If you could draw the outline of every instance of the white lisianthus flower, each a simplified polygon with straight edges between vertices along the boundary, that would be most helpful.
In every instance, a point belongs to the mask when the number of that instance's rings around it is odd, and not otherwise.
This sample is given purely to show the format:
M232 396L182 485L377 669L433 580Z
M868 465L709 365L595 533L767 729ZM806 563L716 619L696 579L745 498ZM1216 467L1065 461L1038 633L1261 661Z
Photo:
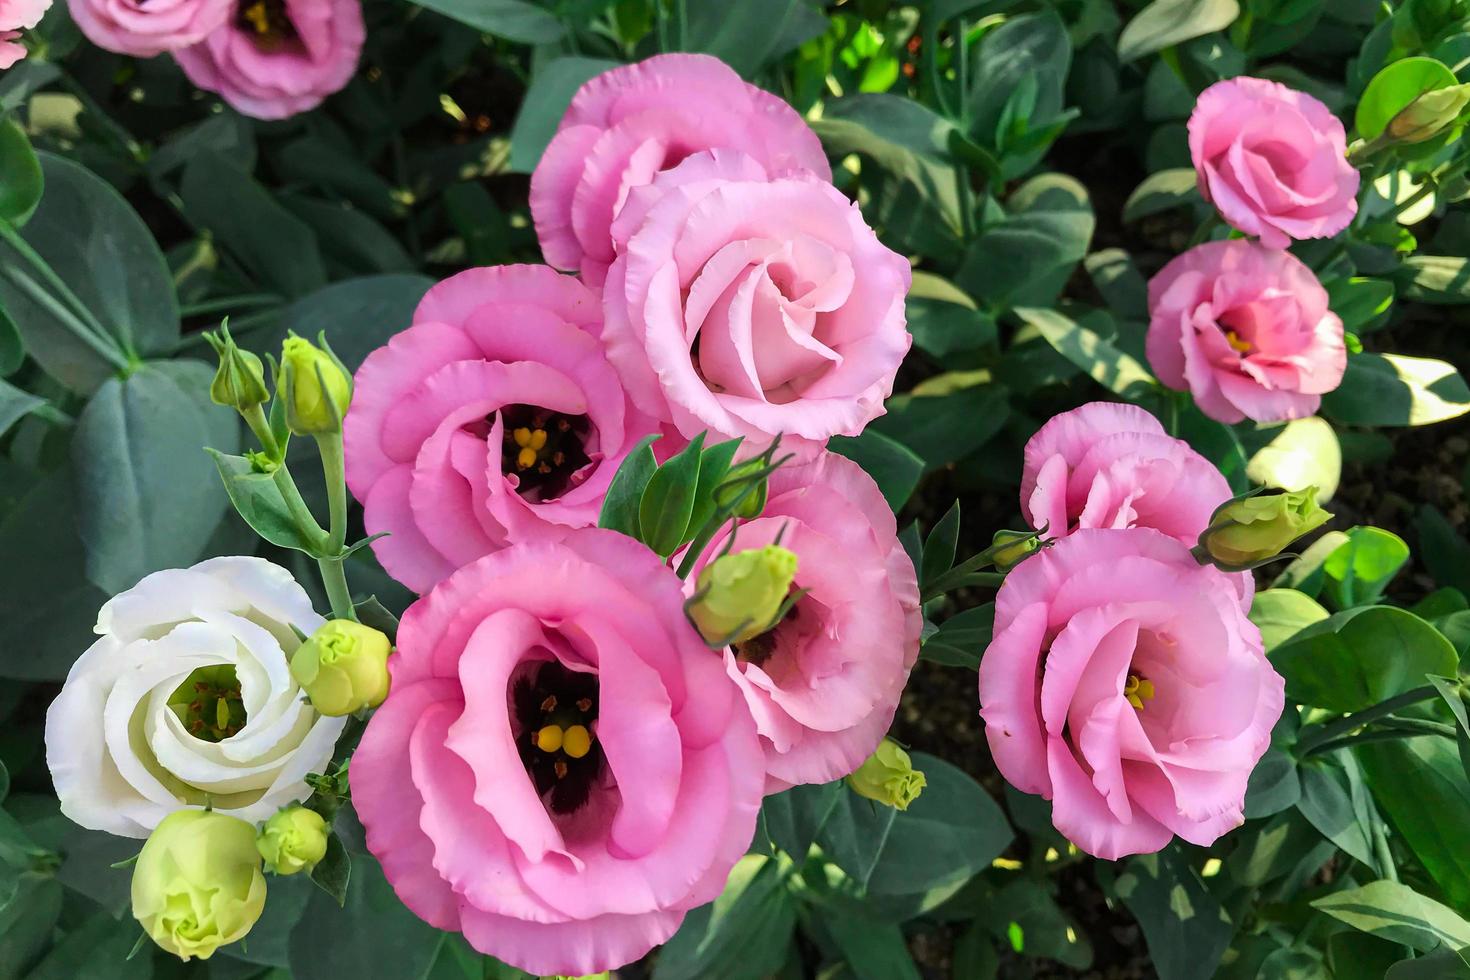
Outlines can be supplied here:
M142 839L167 815L182 808L203 806L256 823L310 794L304 775L325 770L346 719L323 717L306 702L289 669L290 656L301 643L293 626L310 636L323 622L304 591L284 568L254 557L224 557L150 575L101 607L95 631L101 637L77 660L46 718L46 756L63 814L84 827Z

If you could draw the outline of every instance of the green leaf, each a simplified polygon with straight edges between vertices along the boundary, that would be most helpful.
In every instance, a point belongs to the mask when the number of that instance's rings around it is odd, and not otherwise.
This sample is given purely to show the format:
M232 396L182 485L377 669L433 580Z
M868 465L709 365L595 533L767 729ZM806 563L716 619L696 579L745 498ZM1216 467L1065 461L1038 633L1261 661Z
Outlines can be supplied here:
M728 476L733 459L741 444L741 440L734 439L721 442L704 450L701 455L697 483L694 494L694 503L688 523L685 539L692 539L719 510L715 492L720 483Z
M1142 363L1085 326L1055 310L1034 308L1019 308L1014 311L1024 322L1036 328L1057 351L1106 388L1130 400L1137 399L1156 389L1157 383Z
M368 597L355 603L354 608L360 622L383 633L395 644L400 620L373 594Z
M1237 0L1155 0L1131 19L1119 37L1117 51L1119 62L1125 63L1206 34L1222 30L1232 24L1241 13Z
M1213 975L1235 931L1231 919L1175 845L1154 854L1133 857L1115 883L1115 891L1142 927L1152 963L1161 980L1205 980Z
M1456 74L1439 61L1429 57L1409 57L1398 60L1379 71L1369 82L1358 103L1355 114L1355 125L1361 138L1371 140L1381 135L1395 116L1424 93L1457 84Z
M1338 609L1375 603L1391 581L1408 561L1410 549L1403 540L1391 532L1371 526L1357 526L1346 531L1347 541L1330 553L1323 566L1325 595Z
M140 933L140 926L130 915L118 920L108 911L97 912L77 928L67 931L41 962L26 976L26 980L148 980L152 975L151 957L141 956L129 959L128 954Z
M874 421L868 431L877 431L921 458L929 471L959 459L982 446L1002 428L1009 413L1006 390L996 385L971 385L946 394L921 395L917 392L892 398L887 405L887 414Z
M324 332L332 349L348 369L355 371L369 353L381 346L412 323L415 308L433 282L420 274L384 274L336 282L297 300L283 310L279 321L269 333L250 343L252 349L278 352L289 331L314 339L319 332Z
M764 799L761 810L762 822L772 843L799 864L804 860L820 829L839 800L839 795L848 793L845 782L838 780L830 783L798 785Z
M1032 178L1015 191L1006 202L1009 213L1005 220L987 227L966 252L966 256L955 278L958 283L993 307L1051 307L1089 249L1096 222L1086 188L1073 178L1059 174L1045 174Z
M920 573L921 590L953 566L960 528L960 506L957 499L945 514L933 527L924 542L923 563Z
M321 860L311 869L310 876L312 882L333 899L341 907L345 907L351 872L352 860L337 833L333 832L328 835L326 852Z
M0 218L18 227L24 225L34 212L42 197L44 182L41 166L22 127L13 119L0 120Z
M748 855L737 862L719 899L690 913L675 936L661 949L653 973L654 980L758 980L775 972L785 960L796 922L796 907L783 881L783 860L759 855Z
M988 602L949 617L940 625L939 629L925 640L921 649L921 658L931 662L970 669L978 669L983 653L993 637L995 603Z
M838 436L830 440L827 448L856 462L874 479L892 509L896 512L900 510L915 490L924 470L924 461L909 448L869 426L859 437Z
M1131 223L1144 217L1172 209L1203 202L1198 187L1198 176L1194 168L1170 168L1152 173L1135 188L1123 205L1123 222Z
M576 91L591 78L619 66L620 62L575 56L562 56L544 64L534 74L514 123L511 135L510 170L520 173L529 173L534 170L555 134L558 126ZM463 0L466 6L476 0Z
M662 557L668 557L685 541L694 507L705 434L701 433L683 450L656 469L646 485L638 506L640 539Z
M35 396L4 381L0 381L0 436L4 435L13 425L30 413L46 404L45 399Z
M1337 491L1341 477L1342 453L1336 432L1328 422L1314 416L1290 421L1270 432L1270 440L1253 454L1246 465L1246 475L1254 484L1293 490L1314 486L1318 488L1320 501L1326 503Z
M1311 902L1313 907L1363 932L1412 947L1421 952L1431 951L1442 943L1453 949L1470 946L1470 924L1448 907L1417 892L1408 886L1395 881L1379 880L1364 886L1334 893Z
M861 904L850 900L830 900L816 906L814 910L818 928L824 930L836 946L856 980L922 980L899 925L875 920L865 915Z
M232 451L238 445L238 425L234 415L209 403L207 393L214 371L200 361L146 363L126 379L110 379L98 391L79 418L71 448L78 486L77 519L87 551L87 578L109 592L122 592L151 571L188 566L198 557L223 512L225 501L220 494L200 491L212 483L210 460L203 450L206 444Z
M295 980L340 980L344 977L422 977L434 960L444 934L420 920L399 901L375 860L365 855L356 860L343 908L325 892L315 889L291 934L288 947L290 971Z
M1429 504L1421 506L1415 518L1419 556L1436 582L1456 589L1463 593L1470 593L1470 543L1452 527L1441 511Z
M1322 535L1303 552L1289 563L1273 582L1273 587L1295 589L1309 596L1315 597L1319 595L1325 578L1324 567L1327 560L1335 551L1350 539L1344 532L1328 531Z
M0 977L22 977L50 943L63 907L63 887L52 878L28 875L20 878L18 894L11 902L0 908Z
M940 361L955 352L971 350L993 344L997 338L997 327L993 318L971 307L940 300L915 297L911 291L906 304L907 325L917 347Z
M1015 15L984 35L972 60L969 100L970 133L979 141L991 145L1013 93L1030 77L1036 80L1036 99L1029 116L1039 125L1047 124L1062 114L1067 77L1072 58L1072 47L1065 24L1054 11L1048 9L1043 12ZM1044 142L1040 147L1008 152L1004 168L1008 177L1019 176L1037 164L1047 149Z
M1470 852L1464 845L1470 838L1470 786L1454 741L1437 735L1361 744L1354 749L1374 798L1399 835L1456 908L1470 909Z
M1342 385L1324 397L1323 410L1336 422L1349 425L1412 426L1425 425L1460 416L1470 410L1470 389L1453 365L1440 360L1392 354L1361 353L1349 357Z
M785 54L810 38L825 33L827 20L800 0L744 0L740 4L697 3L686 5L688 22L686 32L687 50L707 53L719 58L743 76L749 78L773 59Z
M1275 588L1256 593L1248 618L1261 630L1266 652L1271 652L1305 628L1328 618L1330 614L1312 598L1294 589Z
M1119 248L1105 248L1089 254L1084 260L1084 267L1111 310L1119 317L1146 320L1148 316L1147 285L1128 253Z
M302 534L271 474L257 472L246 457L221 453L209 447L208 451L214 460L227 495L240 515L263 539L277 546L314 554L314 547Z
M1360 932L1342 931L1330 936L1327 943L1328 959L1333 980L1387 980L1387 971L1392 964L1405 954L1403 947Z
M1394 284L1388 280L1365 277L1350 277L1337 279L1325 284L1329 297L1329 306L1340 318L1346 331L1356 334L1367 333L1380 327L1391 309L1395 293Z
M1400 287L1406 299L1441 305L1456 305L1470 303L1470 259L1461 256L1413 255L1404 260L1400 269Z
M1245 798L1245 815L1250 819L1271 816L1297 804L1302 794L1302 783L1296 760L1284 751L1273 746L1265 754L1251 772Z
M1297 804L1304 817L1321 833L1345 852L1375 870L1377 865L1370 838L1370 830L1359 819L1348 790L1338 779L1336 768L1310 762L1300 768L1301 796Z
M477 30L525 44L547 44L560 41L565 33L563 25L552 12L528 0L411 0L417 5L440 13Z
M640 501L658 465L651 448L652 443L659 437L654 434L642 438L621 464L606 492L598 523L599 527L613 530L642 541L639 518Z
M1271 662L1285 678L1287 696L1299 702L1337 712L1360 711L1390 697L1423 685L1425 674L1453 674L1458 668L1458 657L1452 644L1429 623L1400 608L1384 606L1372 606L1346 610L1308 627L1270 653Z
M0 304L0 377L9 376L19 369L25 357L24 343L19 328L4 307Z
M120 350L142 356L171 353L180 336L179 308L167 264L149 229L112 186L74 162L42 152L40 158L47 192L21 235L100 322ZM19 328L28 352L47 373L75 391L89 393L116 373L113 365L77 338L51 308L34 297L52 296L53 288L40 280L34 268L8 245L0 241L0 299Z

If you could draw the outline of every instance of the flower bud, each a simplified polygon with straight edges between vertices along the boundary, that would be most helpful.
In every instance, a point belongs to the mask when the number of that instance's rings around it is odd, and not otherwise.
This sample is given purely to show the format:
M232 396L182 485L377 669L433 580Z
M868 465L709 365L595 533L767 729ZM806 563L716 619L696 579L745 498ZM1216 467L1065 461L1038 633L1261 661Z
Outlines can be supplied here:
M351 400L352 380L345 368L330 352L314 345L306 339L292 335L283 343L280 386L285 405L286 426L296 435L320 435L338 432ZM321 342L325 348L325 340L323 336Z
M1317 488L1313 486L1299 491L1270 490L1229 501L1216 510L1209 525L1199 538L1198 552L1202 561L1208 561L1227 571L1245 570L1276 557L1294 541L1324 524L1333 516L1319 507L1316 501Z
M926 785L926 778L923 772L913 768L911 759L906 751L890 739L885 738L874 753L855 771L847 777L848 786L859 795L902 811L907 809L918 797Z
M1470 103L1470 84L1461 84L1424 92L1396 114L1388 123L1386 131L1394 139L1403 143L1418 143L1431 139L1457 122L1466 105Z
M208 333L203 335L219 356L219 366L210 387L210 397L214 403L244 412L269 401L270 395L265 379L262 363L258 356L237 346L226 330L222 329L219 336Z
M278 875L290 875L304 870L309 872L325 856L329 833L325 819L315 811L297 804L283 808L262 824L256 838L256 848L268 867Z
M259 919L266 901L266 885L256 847L254 828L244 820L217 812L188 809L176 811L162 820L149 836L135 864L131 884L132 913L156 944L186 961L192 957L207 959L221 946L241 940Z
M344 716L382 703L388 692L390 680L386 664L392 646L386 635L378 630L350 620L332 620L320 627L292 656L290 666L292 675L305 691L318 712L329 717Z
M750 475L767 465L764 459L755 458L732 467L715 492L716 502L722 505L726 505L736 499L746 488ZM754 519L760 515L766 504L768 493L768 478L761 478L756 486L748 492L734 512L735 516L746 519Z
M991 561L999 571L1008 571L1025 558L1039 549L1042 544L1036 531L999 530L994 534L991 548L992 552Z
M725 555L707 565L699 575L695 596L687 605L691 619L707 642L713 645L725 645L745 642L765 632L774 624L788 596L798 563L796 554L776 544Z

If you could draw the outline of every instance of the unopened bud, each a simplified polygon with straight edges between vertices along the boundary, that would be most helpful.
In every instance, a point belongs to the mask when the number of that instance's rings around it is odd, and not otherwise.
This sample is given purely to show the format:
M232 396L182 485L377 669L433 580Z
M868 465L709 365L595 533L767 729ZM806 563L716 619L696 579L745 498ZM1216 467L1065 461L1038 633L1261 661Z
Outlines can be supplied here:
M1000 530L993 535L991 550L991 559L994 566L1001 571L1008 571L1042 546L1037 532L1031 531Z
M291 875L304 870L309 872L325 856L329 833L324 818L315 811L299 805L293 805L281 809L262 824L256 839L257 850L269 868L278 875Z
M280 385L285 405L285 415L288 428L297 435L320 435L339 432L351 400L352 380L344 366L325 346L325 338L320 338L324 348L319 348L306 339L293 335L283 342Z
M706 641L712 645L725 645L745 642L765 632L773 626L787 599L798 565L796 554L776 544L725 555L707 565L698 576L695 596L687 605L689 616Z
M386 662L392 647L388 637L380 631L350 620L334 620L326 623L298 648L291 658L290 672L307 694L316 710L326 716L339 717L381 704L389 690L390 679Z
M717 502L724 505L734 501L749 486L752 475L768 464L763 459L755 458L732 467L715 492ZM747 492L733 513L740 518L753 519L760 516L766 503L768 494L768 479L763 477Z
M1271 490L1230 500L1216 510L1207 529L1200 535L1196 552L1200 559L1228 571L1246 570L1276 557L1296 540L1326 523L1333 515L1317 506L1317 488L1313 486L1299 491Z
M269 401L270 393L266 384L262 362L258 356L237 346L226 328L222 328L218 336L207 332L204 337L219 356L219 366L210 387L210 397L214 403L244 412Z
M1461 84L1424 92L1392 118L1385 129L1393 139L1403 143L1417 143L1429 140L1456 123L1470 100L1470 84Z
M907 809L918 797L926 785L926 778L923 772L913 768L912 761L907 752L891 739L884 738L874 753L855 771L847 777L848 786L859 795L902 811Z

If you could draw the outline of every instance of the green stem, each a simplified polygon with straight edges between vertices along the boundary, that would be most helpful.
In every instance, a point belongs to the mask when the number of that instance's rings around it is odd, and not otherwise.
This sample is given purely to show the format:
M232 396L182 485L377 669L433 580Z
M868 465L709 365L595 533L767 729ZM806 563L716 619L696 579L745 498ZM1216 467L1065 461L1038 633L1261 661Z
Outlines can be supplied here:
M283 463L274 471L273 480L282 494L284 501L302 536L315 548L324 549L328 539L327 532L322 529L311 513L292 478L286 465Z
M1439 692L1432 686L1423 686L1385 700L1346 717L1311 731L1297 741L1296 756L1304 757L1318 747L1348 735L1363 727L1373 720L1387 716L1400 708L1439 697Z
M964 18L960 18L956 23L956 73L961 127L968 135L969 117L969 99L968 95L969 75L968 33Z
M55 271L20 235L10 222L0 219L0 235L41 277L56 292L54 297L32 281L39 288L26 290L32 299L44 306L80 340L120 370L126 370L130 367L128 355Z
M330 546L332 554L339 554L345 545L347 530L347 501L345 480L342 436L339 432L318 436L316 440L321 458L327 488L329 507L329 528Z
M242 416L268 456L272 459L281 462L283 455L263 409L262 405L255 405L249 409L240 411Z
M183 306L180 312L183 317L201 316L221 312L231 311L242 307L251 308L278 306L285 302L284 298L275 294L259 293L217 298Z
M343 557L319 557L318 562L321 575L329 600L334 618L357 621L353 600L346 581Z
M1384 823L1380 820L1374 820L1372 824L1372 832L1375 855L1380 866L1380 873L1386 880L1399 881L1397 870L1389 845Z

